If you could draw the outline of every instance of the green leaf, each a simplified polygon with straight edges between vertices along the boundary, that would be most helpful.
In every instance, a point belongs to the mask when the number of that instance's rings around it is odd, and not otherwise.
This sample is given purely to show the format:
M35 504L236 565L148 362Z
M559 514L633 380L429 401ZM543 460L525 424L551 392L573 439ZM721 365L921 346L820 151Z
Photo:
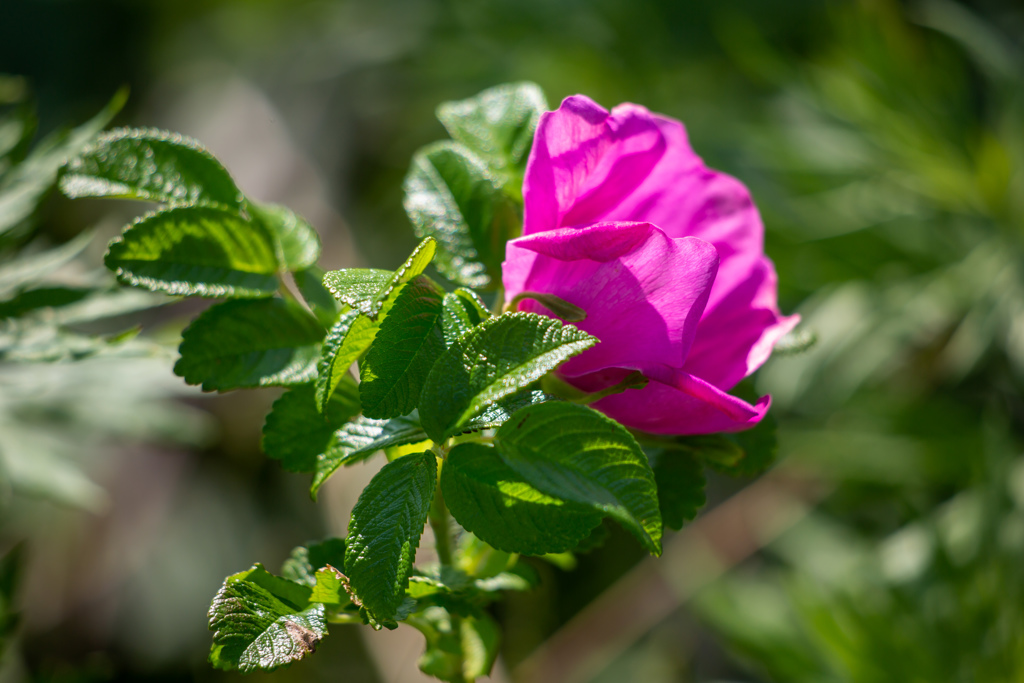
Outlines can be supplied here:
M597 343L597 339L571 326L564 326L557 320L530 313L512 313L492 318L482 323L454 344L438 359L427 378L422 394L420 414L425 431L437 443L460 432L469 421L500 400L525 388L564 361Z
M338 538L329 538L322 541L299 546L293 549L289 557L282 565L282 576L294 582L313 587L316 583L315 571L327 565L344 566L345 540Z
M103 134L79 156L69 162L62 172L59 181L60 190L70 198L87 197L110 197L145 200L181 206L218 205L238 210L242 204L242 195L228 173L218 161L195 140L177 134L159 130L122 128Z
M444 295L442 317L441 322L445 346L449 347L468 332L475 326L470 316L470 312L467 308L465 301L454 293L448 293Z
M450 346L474 327L490 317L485 305L478 295L473 291L458 287L454 292L446 293L443 301L442 326L446 348Z
M245 674L257 670L270 671L298 660L313 652L327 630L324 604L310 604L311 588L270 574L257 563L250 570L228 577L214 599L209 611L209 627L214 633L209 660L215 668L228 670L237 668Z
M395 618L404 599L408 578L434 493L437 467L435 454L428 452L402 457L385 465L374 477L364 490L353 509L350 522L345 560L345 573L363 605L374 619L384 623Z
M391 271L377 269L351 268L329 271L323 277L323 285L332 294L336 300L349 307L368 316L375 317L377 310L377 294L388 285L393 275Z
M705 490L706 482L703 463L691 453L653 449L648 454L657 485L659 506L664 524L668 527L677 530L681 529L685 522L693 519L706 502Z
M312 601L334 606L343 606L353 604L354 593L346 577L332 565L328 564L315 572L315 582L311 597Z
M378 313L376 321L355 310L347 311L341 315L324 340L317 366L316 397L318 409L323 410L342 378L346 376L351 365L368 350L376 337L381 323L387 316L395 299L388 299ZM402 286L395 291L400 294Z
M326 329L330 329L337 321L342 309L341 305L323 285L324 272L315 266L295 271L292 276L302 296L317 318Z
M397 288L420 275L433 258L436 248L436 241L429 237L422 240L405 262L393 272L371 269L345 269L328 272L324 277L323 283L338 300L359 311L375 320L383 304L396 293Z
M572 403L548 402L522 409L496 431L495 444L503 460L524 479L538 489L553 497L590 506L612 517L635 535L649 552L656 555L661 553L662 520L659 509L655 479L646 457L633 437L618 423L589 408Z
M300 384L314 379L316 361L319 355L319 343L325 333L315 319L299 304L278 298L232 300L210 307L185 329L179 350L181 357L175 365L174 372L189 384L201 384L204 391L225 391L238 388Z
M493 547L508 552L535 555L561 552L575 548L601 521L602 515L586 505L560 500L539 491L508 466L493 448L477 443L465 443L456 446L448 455L441 472L442 493L451 513L462 526Z
M272 295L279 286L276 275L278 269L274 243L264 227L248 221L232 210L216 207L180 207L147 214L136 220L121 236L110 243L104 262L126 284L176 295L215 297L262 297Z
M372 345L360 365L360 379L359 390L364 416L377 419L391 418L408 413L415 408L430 368L444 350L444 341L439 322L442 310L443 289L425 277L419 276L402 288L395 298L392 308L383 319Z
M359 413L358 389L354 380L350 376L340 386L344 389L334 393L326 411L322 414L317 408L313 383L303 384L290 389L275 401L263 427L261 444L264 452L270 457L280 461L283 468L292 472L315 472L319 455L327 451L334 439L334 432Z
M391 420L377 420L361 417L345 425L335 433L329 448L317 458L315 474L311 488L311 495L314 500L320 487L339 467L361 462L375 453L386 448L423 442L428 438L419 423L418 416L415 412L408 416L398 417Z
M308 222L284 206L275 204L262 204L250 201L246 205L246 209L255 221L260 222L274 239L278 262L282 270L295 271L313 266L319 258L321 251L321 245L318 233Z
M465 433L498 427L510 419L513 414L524 407L553 400L551 396L540 390L525 390L500 400L487 407L483 412L467 421L461 428L460 433Z
M461 101L443 103L438 107L437 116L453 138L467 147L496 169L524 168L540 116L548 107L543 91L535 83L521 82L501 85L487 89L475 96Z
M418 237L434 237L438 242L437 269L452 281L470 287L496 286L501 277L501 264L504 259L505 243L521 231L520 207L502 189L502 179L492 174L481 159L459 143L439 142L419 150L414 157L404 183L405 196L404 207Z

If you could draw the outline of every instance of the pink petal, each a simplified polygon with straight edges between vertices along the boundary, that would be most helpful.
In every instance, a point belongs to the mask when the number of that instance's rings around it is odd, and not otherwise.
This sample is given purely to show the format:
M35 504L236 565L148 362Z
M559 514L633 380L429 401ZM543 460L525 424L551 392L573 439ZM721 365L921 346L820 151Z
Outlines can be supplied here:
M695 238L671 239L653 225L642 223L601 223L583 228L565 228L527 236L508 243L502 273L508 301L522 291L551 293L583 309L588 317L576 326L602 340L596 347L564 364L559 371L569 377L609 367L630 367L638 364L661 363L679 368L690 348L717 269L718 257L712 245ZM540 304L527 300L520 305L521 310L550 314Z
M763 224L747 189L736 178L707 168L690 146L684 126L678 121L654 114L639 105L623 104L609 112L585 96L567 97L558 110L542 115L524 180L524 235L560 228L604 221L651 222L671 237L696 236L715 245L721 261L709 302L711 308L745 282L763 257Z
M775 343L798 324L800 319L798 315L783 317L776 306L776 275L770 260L762 256L749 271L746 279L738 283L734 288L705 308L694 342L682 370L703 378L720 389L727 390L761 366L770 355Z
M594 403L593 407L632 428L653 433L672 434L702 434L739 431L753 427L764 417L770 406L770 396L761 397L754 406L726 393L692 375L669 368L647 368L642 371L651 379L646 387L609 396ZM587 391L594 391L617 383L629 370L605 371L569 380L575 385Z
M648 177L667 149L665 138L646 109L633 105L618 107L614 116L585 96L578 95L565 99L559 110L542 115L535 137L524 179L524 236L556 228L600 222Z

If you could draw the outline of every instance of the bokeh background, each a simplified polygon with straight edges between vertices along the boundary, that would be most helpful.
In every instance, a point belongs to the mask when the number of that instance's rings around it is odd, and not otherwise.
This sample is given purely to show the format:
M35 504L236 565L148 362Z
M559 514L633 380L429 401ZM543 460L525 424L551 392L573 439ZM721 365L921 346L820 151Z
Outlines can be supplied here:
M683 120L700 155L749 185L766 221L767 250L779 270L781 308L800 312L819 341L809 352L772 359L756 376L757 390L772 393L780 431L780 465L757 482L711 478L707 514L678 534L656 564L615 528L606 548L579 558L576 570L538 563L545 584L495 608L507 632L497 681L781 681L1024 681L1024 8L1015 0L733 0L705 3L656 0L0 0L0 74L0 104L32 95L42 133L90 118L126 83L132 94L115 123L175 129L204 141L254 199L284 202L309 219L323 234L326 268L397 265L416 243L401 207L401 182L415 149L445 135L432 113L436 105L511 80L535 80L553 104L582 91L606 106L629 100ZM28 561L17 599L24 620L0 668L0 682L240 681L208 668L205 610L224 577L259 561L275 569L294 545L345 529L347 510L373 468L345 471L316 505L307 500L305 478L286 473L259 453L259 432L275 391L205 396L171 375L174 337L198 308L182 303L106 320L113 331L144 322L145 351L126 358L31 358L0 353L0 551L24 539ZM337 625L314 658L251 681L413 681L419 635L382 634ZM88 227L100 233L78 260L80 277L94 283L104 244L140 207L50 197L35 216L40 242L63 243Z

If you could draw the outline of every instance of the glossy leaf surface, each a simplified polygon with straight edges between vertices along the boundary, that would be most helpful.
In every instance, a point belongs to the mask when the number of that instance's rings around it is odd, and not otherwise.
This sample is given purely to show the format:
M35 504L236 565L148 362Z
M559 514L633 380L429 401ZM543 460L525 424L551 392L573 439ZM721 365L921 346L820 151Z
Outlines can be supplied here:
M271 574L258 564L249 570L228 577L214 599L209 611L209 627L213 632L213 644L209 657L211 664L220 669L237 669L245 673L257 670L270 671L298 660L313 652L327 630L323 604L310 604L311 588Z
M600 523L602 515L588 506L556 499L536 489L507 465L493 448L477 443L463 443L452 449L442 469L441 484L443 495L451 513L462 526L493 547L503 551L534 555L563 552L577 546Z
M658 555L661 551L662 520L660 514L655 479L646 457L633 437L618 423L585 406L561 402L550 402L521 409L496 432L495 444L503 460L527 482L552 497L587 505L612 517L635 535L649 552Z
M517 313L501 316L485 321L450 347L434 365L424 386L420 412L425 431L436 441L441 441L459 432L472 419L498 401L525 388L564 361L597 343L596 339L572 326L563 326L559 321L535 314Z
M226 170L200 143L182 135L159 130L122 128L103 134L79 156L71 160L63 170L59 182L62 192L69 197L110 197L145 200L175 205L217 205L237 209L241 207L242 195Z
M363 605L378 622L386 623L395 618L404 599L408 578L434 493L437 468L435 454L428 452L405 456L387 464L378 472L364 490L353 509L349 527L345 560L345 573Z
M131 285L175 295L215 297L260 297L272 295L279 288L276 276L278 266L274 243L264 227L248 221L231 209L208 207L181 207L148 214L138 219L118 238L111 242L105 258L105 265L115 272L121 281Z

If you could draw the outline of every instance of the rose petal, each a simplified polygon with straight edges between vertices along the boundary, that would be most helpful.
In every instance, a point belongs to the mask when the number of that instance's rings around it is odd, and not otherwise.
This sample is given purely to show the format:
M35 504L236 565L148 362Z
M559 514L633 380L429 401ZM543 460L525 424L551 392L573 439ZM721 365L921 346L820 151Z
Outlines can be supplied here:
M576 326L602 340L596 347L564 364L559 371L569 377L608 367L620 367L653 362L680 368L693 341L697 323L706 303L717 267L717 255L712 245L695 238L672 239L648 223L603 223L581 228L566 228L527 236L508 242L502 276L509 302L517 293L533 291L553 294L583 309L588 316ZM521 310L551 314L539 304L528 300L521 303Z
M633 104L620 105L609 112L585 96L567 97L558 110L542 115L524 180L524 235L560 228L604 221L652 222L671 237L695 236L712 243L719 252L720 264L718 276L709 301L711 306L741 284L763 254L763 224L747 189L733 177L708 168L690 146L683 124Z
M797 325L800 319L798 315L783 317L776 306L776 275L770 259L762 257L750 271L747 278L721 298L706 308L697 328L697 333L682 370L698 376L723 390L731 389L736 383L753 372L767 360L776 342Z
M770 396L761 397L754 406L724 392L695 376L668 368L647 367L642 371L651 379L644 388L628 390L597 401L592 406L609 416L633 428L653 433L672 434L702 434L740 431L754 426L764 417L770 406ZM625 375L630 369L614 370L571 379L571 383L586 391L595 391L621 381L619 374Z
M665 153L666 143L664 136L646 109L633 105L617 108L615 116L586 97L578 95L566 99L558 110L542 115L535 137L524 179L524 235L564 227L598 222L642 183Z

